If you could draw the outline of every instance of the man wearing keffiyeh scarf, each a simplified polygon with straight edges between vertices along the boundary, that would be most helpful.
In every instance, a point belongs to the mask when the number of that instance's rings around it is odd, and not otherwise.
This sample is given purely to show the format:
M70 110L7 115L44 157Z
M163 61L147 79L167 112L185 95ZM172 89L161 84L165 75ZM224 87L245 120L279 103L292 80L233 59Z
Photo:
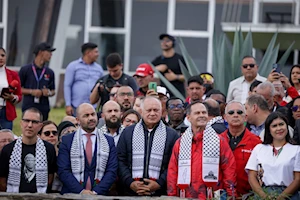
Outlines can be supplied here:
M54 147L49 143L40 139L37 135L38 131L41 129L42 123L42 114L35 108L30 108L23 112L21 123L22 136L17 139L3 148L0 158L0 191L4 191L14 193L26 192L37 193L46 193L48 188L51 186L54 174L56 171L56 155Z
M94 108L91 104L83 103L77 108L76 113L77 119L81 127L74 133L64 136L60 145L57 163L58 167L58 175L63 183L63 187L61 191L62 194L67 193L76 193L93 195L97 194L106 195L117 176L117 159L116 150L113 138L105 135L96 128L97 122L97 116Z
M235 188L236 177L235 173L236 165L233 155L229 146L223 138L220 138L211 126L218 118L214 118L208 121L208 114L206 106L199 102L193 102L186 108L187 118L191 122L191 126L185 132L180 139L176 141L173 150L168 169L168 180L167 184L169 196L178 196L186 198L194 198L203 199L212 198L215 191L219 189L223 189L226 190L228 196L235 195Z
M156 97L146 97L141 104L142 112L142 120L135 125L125 128L118 142L119 176L123 186L125 195L130 196L139 195L143 196L148 195L155 196L166 195L166 188L167 168L174 143L179 137L175 130L165 126L161 119L162 111L161 103Z

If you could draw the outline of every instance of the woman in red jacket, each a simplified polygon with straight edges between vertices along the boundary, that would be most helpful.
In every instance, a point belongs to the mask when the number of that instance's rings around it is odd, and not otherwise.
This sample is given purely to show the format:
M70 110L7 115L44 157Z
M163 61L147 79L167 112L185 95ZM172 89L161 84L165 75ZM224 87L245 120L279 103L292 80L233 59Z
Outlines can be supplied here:
M12 129L13 124L13 120L17 117L15 107L16 104L20 102L22 98L21 89L20 79L17 72L7 69L6 64L6 52L1 46L0 48L0 89L1 93L0 98L0 129Z

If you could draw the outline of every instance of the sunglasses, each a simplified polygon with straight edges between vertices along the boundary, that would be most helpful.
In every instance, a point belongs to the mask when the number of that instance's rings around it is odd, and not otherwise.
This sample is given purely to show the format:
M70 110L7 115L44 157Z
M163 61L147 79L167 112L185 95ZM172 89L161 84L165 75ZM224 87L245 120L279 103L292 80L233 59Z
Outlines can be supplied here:
M36 125L40 123L40 121L36 120L22 119L23 122L28 123L33 122L31 123Z
M255 64L245 64L241 66L245 69L249 67L247 66L250 66L250 68L254 68L255 66Z
M171 104L170 106L169 104L169 109L173 109L177 108L181 109L185 107L184 106L183 104L179 104L175 105Z
M42 133L46 136L50 136L51 132L55 137L58 133L57 131L46 131Z
M291 107L291 108L293 112L299 111L298 110L300 107L300 106L296 105L294 106Z
M243 113L243 111L241 110L237 110L236 112L238 115L242 115ZM232 110L228 111L229 116L230 115L233 115L235 112L234 110Z

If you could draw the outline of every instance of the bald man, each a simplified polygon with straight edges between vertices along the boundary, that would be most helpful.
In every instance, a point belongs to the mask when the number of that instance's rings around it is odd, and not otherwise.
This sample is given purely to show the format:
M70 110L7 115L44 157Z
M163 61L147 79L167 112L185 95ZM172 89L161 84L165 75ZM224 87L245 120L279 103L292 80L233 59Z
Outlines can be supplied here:
M125 127L121 126L121 108L119 104L114 101L110 100L103 105L102 112L102 117L105 121L105 123L100 129L101 132L114 138L115 146L117 146L118 142L119 139L121 134Z
M63 184L63 187L61 191L62 194L67 193L72 193L94 195L106 195L117 176L117 170L118 164L116 150L113 138L110 137L100 132L96 127L98 121L96 112L92 104L84 103L77 107L76 112L77 120L80 125L79 129L75 132L63 137L60 146L57 163L58 167L58 174Z
M67 121L68 121L74 124L77 129L79 125L76 118L74 116L70 116L68 115L64 117L62 121L62 122Z
M124 190L126 196L142 195L155 196L166 195L166 183L167 169L173 146L179 136L175 130L165 126L161 119L162 113L162 109L161 102L155 97L148 96L141 102L142 114L142 120L135 125L129 126L123 131L118 144L119 178L125 191Z

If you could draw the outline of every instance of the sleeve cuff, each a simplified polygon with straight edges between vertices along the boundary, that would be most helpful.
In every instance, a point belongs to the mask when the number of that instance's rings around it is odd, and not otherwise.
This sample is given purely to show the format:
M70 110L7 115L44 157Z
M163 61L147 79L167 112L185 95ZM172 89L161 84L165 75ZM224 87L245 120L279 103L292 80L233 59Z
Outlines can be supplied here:
M160 185L161 189L162 187L165 183L165 181L161 179L159 179L155 181Z
M130 178L128 178L125 180L125 184L130 188L131 183L134 182L134 179Z

